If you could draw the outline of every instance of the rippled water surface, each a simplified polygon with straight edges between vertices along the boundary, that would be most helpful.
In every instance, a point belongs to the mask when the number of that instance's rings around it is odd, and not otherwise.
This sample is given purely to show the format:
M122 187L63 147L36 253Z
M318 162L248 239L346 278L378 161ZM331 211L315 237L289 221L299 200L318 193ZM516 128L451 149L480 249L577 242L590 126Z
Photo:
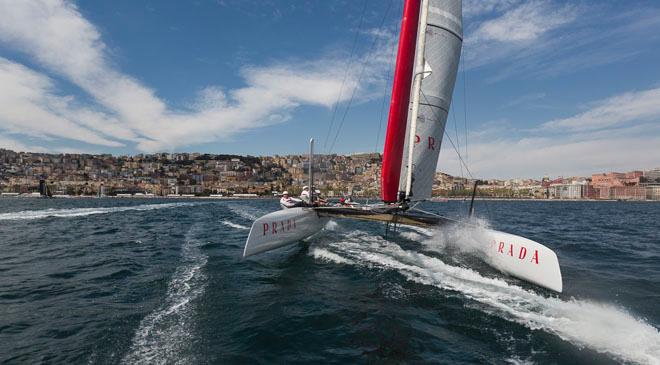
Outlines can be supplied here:
M44 200L0 198L0 363L253 363L385 363L520 364L543 363L573 364L660 363L660 203L613 202L478 202L481 224L541 241L558 253L564 278L564 293L557 295L495 272L466 250L466 232L451 230L402 229L395 237L384 238L381 224L339 220L329 223L324 231L302 243L245 260L240 258L252 219L279 208L275 200L248 201L79 199ZM468 207L462 201L428 204L423 207L455 218L464 215Z

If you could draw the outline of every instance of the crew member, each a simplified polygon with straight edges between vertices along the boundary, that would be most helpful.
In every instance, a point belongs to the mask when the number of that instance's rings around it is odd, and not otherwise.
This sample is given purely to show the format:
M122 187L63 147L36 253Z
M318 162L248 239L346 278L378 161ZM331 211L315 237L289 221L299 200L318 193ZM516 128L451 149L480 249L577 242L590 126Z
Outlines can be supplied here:
M340 201L334 206L342 206L346 205L345 203L345 199L346 198L342 197L338 200Z
M304 186L302 191L300 195L300 198L305 204L310 205L312 204L311 198L310 189L308 186Z
M290 208L304 206L304 202L302 200L290 197L288 192L286 191L285 190L282 194L282 198L280 200L280 205L284 208Z
M320 190L319 190L314 187L312 187L313 190L315 194L314 195L315 200L314 205L317 206L326 206L327 204L327 199L322 195Z

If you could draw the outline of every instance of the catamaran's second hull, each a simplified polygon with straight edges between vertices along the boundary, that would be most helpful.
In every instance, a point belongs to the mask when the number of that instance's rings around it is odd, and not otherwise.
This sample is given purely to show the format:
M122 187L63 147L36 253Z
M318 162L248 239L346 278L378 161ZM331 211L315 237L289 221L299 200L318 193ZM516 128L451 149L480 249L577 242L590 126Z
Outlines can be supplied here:
M307 208L298 207L278 211L262 216L253 223L246 244L243 255L245 257L260 253L291 244L296 243L303 239L309 237L323 229L329 218L320 217L312 208Z

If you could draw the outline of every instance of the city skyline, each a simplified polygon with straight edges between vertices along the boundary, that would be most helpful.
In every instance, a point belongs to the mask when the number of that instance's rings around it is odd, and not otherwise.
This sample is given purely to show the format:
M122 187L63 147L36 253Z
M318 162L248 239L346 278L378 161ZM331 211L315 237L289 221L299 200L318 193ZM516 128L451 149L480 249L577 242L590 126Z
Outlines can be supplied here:
M197 157L206 155L215 156L230 156L238 158L268 158L293 157L306 158L310 152L264 155L259 155L228 153L188 152L184 151L172 152L163 152L124 154L102 153L72 152L53 152L23 151L13 150L0 147L0 151L10 152L19 154L22 153L38 155L42 154L55 156L74 155L87 155L95 157L106 156L110 156L114 158L135 158L139 157L167 155L174 156L192 156L193 159ZM436 170L437 173L474 180L474 179L497 180L541 180L545 178L555 179L560 178L569 178L586 177L598 174L607 173L616 173L634 171L651 171L660 170L660 161L658 165L647 168L628 167L620 170L601 170L588 172L581 174L558 174L556 175L544 174L533 176L514 176L503 178L476 175L471 177L466 173L454 175L446 171L439 169ZM313 155L323 157L337 156L348 157L358 155L369 155L376 154L382 159L382 152L352 152L350 153L334 153L330 154L316 153Z
M118 169L123 171L124 165L134 168L145 168L141 163L147 163L146 173L154 175L163 163L175 165L183 161L200 163L206 168L216 169L219 165L223 165L221 170L226 173L234 170L226 168L239 161L253 170L245 176L243 188L259 185L266 186L264 177L273 176L281 176L279 168L284 168L288 175L288 164L295 169L288 178L289 189L297 189L305 183L308 170L308 154L292 154L264 156L237 155L233 154L182 153L159 153L130 155L49 153L13 151L0 148L0 193L3 185L8 186L25 177L37 181L44 178L58 183L70 177L79 181L102 181L104 177L99 171ZM485 186L542 185L583 185L592 179L595 186L620 186L637 185L644 183L660 187L660 166L649 170L627 169L623 171L600 171L582 175L535 176L517 177L502 179L485 176L452 175L442 171L437 171L435 179L457 181L464 181L460 184L482 180L486 182ZM355 174L358 168L361 174L371 174L360 179L360 185L368 180L368 190L379 191L382 154L376 153L355 153L353 154L315 154L315 170L323 171L328 169L328 162L334 166L337 161L348 161L354 159L365 165L361 166L346 165L345 162L338 163L344 168L332 168L337 174L335 185L344 183L348 186L355 182L345 173L349 172ZM169 177L183 180L192 179L188 171L174 170ZM233 185L239 180L225 179L221 173L218 182L224 182L223 188L233 188L240 185ZM92 176L79 177L81 170L85 175L91 171L87 161L92 161L90 165L100 169ZM60 171L54 178L51 174L57 161L61 162ZM153 161L159 165L158 169L152 166ZM65 161L77 161L66 166ZM208 161L217 161L212 167ZM258 167L258 171L253 169L253 165ZM106 177L120 176L111 174ZM279 186L285 183L280 181ZM195 172L202 174L201 170Z
M295 4L279 0L263 4L246 0L200 1L185 5L176 2L122 1L107 3L73 1L19 2L0 0L0 147L16 150L126 154L162 151L272 155L304 152L308 137L316 137L321 152L382 152L390 80L401 9L399 1L347 1ZM591 1L465 1L464 6L465 46L438 169L459 176L462 170L452 144L459 149L474 175L501 178L532 176L587 175L593 172L656 168L660 162L660 69L660 6L643 0L620 4Z

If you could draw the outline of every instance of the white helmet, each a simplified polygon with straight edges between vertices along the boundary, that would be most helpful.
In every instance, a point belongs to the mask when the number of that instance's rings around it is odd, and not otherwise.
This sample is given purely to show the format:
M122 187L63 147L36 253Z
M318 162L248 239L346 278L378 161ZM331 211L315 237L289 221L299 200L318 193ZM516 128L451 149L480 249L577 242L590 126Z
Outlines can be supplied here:
M288 191L285 191L281 194L284 195L289 195Z
M307 186L303 186L303 190L307 190L310 188Z

